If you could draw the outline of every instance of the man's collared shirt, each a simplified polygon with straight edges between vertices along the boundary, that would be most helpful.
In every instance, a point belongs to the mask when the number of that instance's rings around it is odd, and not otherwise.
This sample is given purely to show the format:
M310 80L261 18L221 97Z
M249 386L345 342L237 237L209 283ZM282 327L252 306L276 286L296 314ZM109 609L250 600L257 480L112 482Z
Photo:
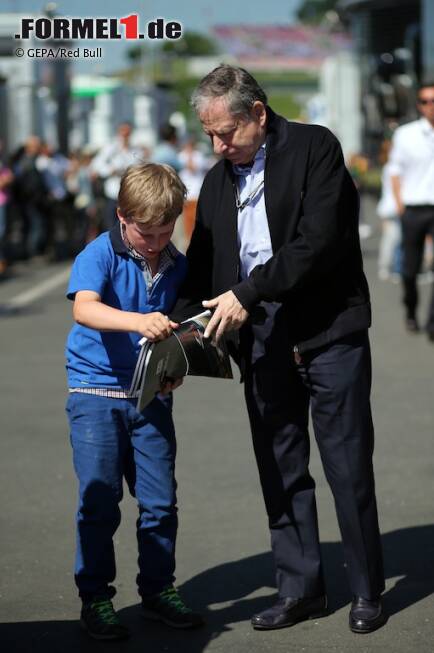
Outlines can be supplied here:
M138 148L128 146L126 149L118 137L114 142L107 144L94 158L91 163L91 170L104 179L104 191L107 198L116 200L119 192L121 175L129 166L138 165L144 162L144 156L142 151Z
M399 176L401 184L401 195L404 205L434 205L434 129L425 117L397 128L393 137L392 146L388 166L390 175Z
M239 203L242 205L250 195L254 194L245 207L238 210L238 238L240 265L240 273L241 279L246 279L255 266L266 263L272 257L273 253L265 205L264 190L265 144L257 151L252 167L236 165L233 166L238 190Z

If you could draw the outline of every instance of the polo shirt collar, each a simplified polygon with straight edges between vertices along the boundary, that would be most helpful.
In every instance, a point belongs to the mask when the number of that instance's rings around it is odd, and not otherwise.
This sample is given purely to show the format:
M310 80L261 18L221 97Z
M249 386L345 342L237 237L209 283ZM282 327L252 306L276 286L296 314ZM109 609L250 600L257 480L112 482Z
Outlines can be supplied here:
M119 222L110 229L109 234L110 241L114 251L117 254L131 256L131 254L127 246L122 237L121 230L121 223ZM172 242L169 243L161 253L162 257L160 262L164 262L164 266L170 267L175 264L175 260L179 253L178 249L174 246Z
M110 229L109 234L110 241L112 245L113 249L116 254L129 254L128 249L122 238L120 225L120 221Z

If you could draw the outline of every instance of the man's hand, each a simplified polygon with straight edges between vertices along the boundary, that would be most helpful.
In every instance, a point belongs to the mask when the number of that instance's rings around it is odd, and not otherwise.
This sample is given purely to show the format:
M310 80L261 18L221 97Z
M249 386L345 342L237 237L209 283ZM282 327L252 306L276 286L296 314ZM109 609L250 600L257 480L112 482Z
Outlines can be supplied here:
M146 314L142 314L138 317L136 331L152 341L162 340L170 336L172 332L172 330L177 328L179 324L171 321L168 317L159 312L154 312Z
M247 319L249 314L243 307L235 295L232 291L228 291L213 299L202 301L203 307L215 309L213 314L205 330L204 337L209 338L216 330L215 337L216 342L220 339L224 332L238 329L244 324Z
M399 217L400 216L401 218L405 211L405 206L402 199L401 185L401 181L400 176L396 175L391 175L390 180L391 181L392 193L394 197Z

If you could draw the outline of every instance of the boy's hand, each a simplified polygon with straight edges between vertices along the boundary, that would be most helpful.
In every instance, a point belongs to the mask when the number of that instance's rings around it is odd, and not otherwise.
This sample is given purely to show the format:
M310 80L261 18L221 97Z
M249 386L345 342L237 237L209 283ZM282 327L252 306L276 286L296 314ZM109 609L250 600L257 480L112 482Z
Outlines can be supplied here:
M173 329L178 328L179 324L170 320L168 317L159 312L151 313L140 315L138 319L136 331L147 338L151 341L156 341L163 340L171 335Z
M164 395L168 394L180 386L183 382L183 378L177 379L175 380L166 378L162 384L161 387L160 393Z

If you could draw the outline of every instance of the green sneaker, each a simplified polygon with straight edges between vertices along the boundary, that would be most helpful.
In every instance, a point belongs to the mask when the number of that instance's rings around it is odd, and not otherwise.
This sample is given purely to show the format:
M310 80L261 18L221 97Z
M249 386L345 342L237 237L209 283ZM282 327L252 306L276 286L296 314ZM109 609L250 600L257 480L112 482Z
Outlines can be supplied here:
M110 599L106 598L96 598L92 601L83 605L81 612L81 617L80 622L82 626L92 638L100 640L117 640L129 638L129 632L127 628L121 624Z
M149 619L162 622L174 628L185 628L185 629L198 627L204 624L203 618L186 606L175 587L170 586L158 594L148 597L142 599L142 605L144 616Z

